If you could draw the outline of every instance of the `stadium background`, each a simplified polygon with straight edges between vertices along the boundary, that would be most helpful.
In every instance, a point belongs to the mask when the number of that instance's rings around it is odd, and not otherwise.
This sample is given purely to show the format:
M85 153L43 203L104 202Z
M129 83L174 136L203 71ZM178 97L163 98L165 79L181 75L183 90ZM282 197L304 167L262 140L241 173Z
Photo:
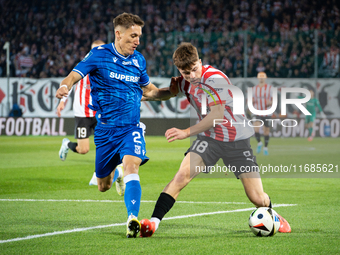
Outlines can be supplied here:
M189 41L196 45L203 63L212 65L224 71L231 79L234 85L238 86L245 92L247 87L256 85L256 79L251 79L260 71L265 71L270 78L268 82L278 88L287 86L313 88L329 120L317 120L318 129L317 136L327 136L338 137L340 133L340 93L339 66L340 28L339 8L335 1L301 1L297 4L293 1L233 1L226 3L222 1L106 1L94 1L0 1L1 31L0 47L4 48L6 41L10 44L9 57L9 78L0 78L0 131L2 135L23 135L27 134L60 135L73 133L72 107L70 102L62 114L66 120L57 120L55 110L59 101L53 97L59 83L68 73L87 53L93 40L100 39L110 43L114 40L112 18L123 11L137 13L145 22L142 38L138 50L145 56L149 75L157 86L168 86L169 80L163 78L179 75L172 63L172 52L183 41ZM156 121L158 128L148 128L148 135L162 135L170 122L184 128L187 124L182 118L189 118L188 104L184 98L178 98L165 102L142 102L141 117L147 124ZM18 103L23 111L23 119L15 120L6 118L14 103ZM6 77L6 50L1 50L0 61L0 77ZM298 119L302 117L296 109L290 108L287 117ZM53 118L47 121L38 118ZM60 121L63 126L59 129Z

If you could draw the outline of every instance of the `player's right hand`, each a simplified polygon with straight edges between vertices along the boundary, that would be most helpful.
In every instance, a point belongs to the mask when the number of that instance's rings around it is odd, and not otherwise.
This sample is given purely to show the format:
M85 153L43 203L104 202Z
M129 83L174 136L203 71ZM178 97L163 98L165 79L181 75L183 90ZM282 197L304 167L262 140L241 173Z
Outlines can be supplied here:
M172 95L176 96L179 92L179 78L181 77L172 77L171 80L170 84L169 89Z
M63 97L68 95L69 91L67 87L63 86L64 87L61 87L57 90L56 95L56 97L60 99L63 98Z
M62 101L61 100L57 108L57 113L58 117L61 117L61 112L64 108L65 107L65 103Z
M172 142L176 140L182 140L190 136L190 129L187 129L183 130L175 128L171 128L166 131L165 136L168 141L168 142Z

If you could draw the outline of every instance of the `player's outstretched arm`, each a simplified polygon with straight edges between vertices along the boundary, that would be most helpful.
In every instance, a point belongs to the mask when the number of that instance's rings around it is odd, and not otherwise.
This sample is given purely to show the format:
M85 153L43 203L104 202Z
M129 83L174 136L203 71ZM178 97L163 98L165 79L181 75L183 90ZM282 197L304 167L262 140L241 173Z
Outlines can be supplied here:
M69 90L68 95L63 97L60 101L59 105L57 107L57 113L58 117L61 117L61 111L64 109L69 95L71 94L73 87L72 87L70 91Z
M65 102L64 101L60 101L60 102L57 108L57 113L58 117L61 117L61 112L64 108L65 106Z
M64 97L65 96L67 96L73 85L79 81L82 78L81 75L76 72L72 71L71 71L67 77L60 83L60 86L56 93L56 97L60 99Z
M216 124L220 123L221 120L223 120L224 112L224 103L223 105L219 105L211 106L211 110L209 114L200 121L199 123L184 130L179 129L175 128L168 129L165 134L166 139L170 142L177 140L182 140L190 136L193 136L210 129L211 128Z
M166 88L160 88L162 89L157 88L154 84L150 84L142 88L143 90L143 94L142 101L154 101L167 100L177 95L179 91L178 85L178 81L179 77L172 77L171 79L170 86Z

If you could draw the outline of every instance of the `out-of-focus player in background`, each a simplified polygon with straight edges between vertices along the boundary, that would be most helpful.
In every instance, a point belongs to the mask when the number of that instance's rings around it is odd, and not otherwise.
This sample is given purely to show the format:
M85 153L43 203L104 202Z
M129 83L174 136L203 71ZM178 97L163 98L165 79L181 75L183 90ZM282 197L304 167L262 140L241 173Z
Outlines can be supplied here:
M141 225L137 218L140 209L141 193L140 179L138 174L140 165L148 161L143 133L143 128L139 125L140 115L140 107L142 95L152 98L167 99L173 96L169 88L159 89L151 83L146 71L146 61L142 54L135 50L140 43L144 23L139 16L128 13L122 13L113 20L114 25L115 39L114 43L106 44L92 49L85 57L61 83L55 97L61 98L67 94L73 85L88 74L90 75L92 102L91 109L97 111L97 125L95 129L94 138L96 146L96 173L99 191L104 192L111 188L115 167L123 162L124 174L124 181L126 185L124 199L128 217L127 224L127 238L136 237L140 230Z
M235 125L237 126L230 125L231 121L240 122L246 121L245 115L234 115L231 110L233 103L232 91L227 88L232 85L228 77L221 71L211 66L207 65L203 66L201 61L198 55L197 48L190 43L181 43L173 55L173 62L181 74L181 77L177 77L178 88L181 93L185 94L188 100L197 113L199 119L198 123L186 129L171 128L166 131L165 135L168 142L172 142L176 140L180 140L197 135L197 138L186 152L178 171L173 178L166 186L157 201L152 215L150 220L144 218L141 222L142 226L141 233L141 237L150 237L157 229L161 221L173 206L179 194L190 181L196 176L210 167L214 166L219 159L223 159L224 164L233 170L236 177L241 180L246 194L250 201L257 207L272 207L270 197L264 192L255 156L253 155L250 143L250 138L254 133L253 128L249 126ZM288 222L279 215L281 225L279 229L280 232L290 232L291 229ZM207 111L205 115L200 111L204 104ZM228 120L228 122L216 124L216 120ZM215 98L219 98L219 103L216 103ZM208 90L207 96L203 91Z
M310 89L312 90L309 90L311 94L311 98L306 104L306 109L312 114L310 115L306 115L305 119L305 123L306 127L308 130L308 141L312 141L314 136L313 129L314 125L314 121L316 117L316 107L319 109L321 117L326 119L326 115L325 115L318 99L314 97L314 90Z
M273 92L272 86L266 83L267 76L265 72L259 72L257 76L258 80L259 80L259 84L258 84L252 88L253 104L254 108L258 110L266 110L271 107L272 103L272 90ZM262 121L254 121L255 137L258 143L256 151L258 155L262 151L263 144L261 140L260 130L260 126L263 125L264 145L263 151L264 155L269 155L268 148L269 141L270 135L270 122L265 120L270 118L272 116L261 116L255 115L254 119Z

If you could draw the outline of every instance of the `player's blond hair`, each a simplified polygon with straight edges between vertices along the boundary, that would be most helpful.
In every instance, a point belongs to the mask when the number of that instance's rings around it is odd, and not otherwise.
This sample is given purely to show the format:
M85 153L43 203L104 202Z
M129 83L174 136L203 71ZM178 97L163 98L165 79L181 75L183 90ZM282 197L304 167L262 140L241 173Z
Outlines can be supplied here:
M173 61L176 67L183 70L190 70L195 64L195 62L199 60L199 56L198 53L197 48L190 43L184 42L179 45L179 46L175 51L173 55Z
M114 28L116 29L119 26L121 26L127 29L134 25L139 25L137 26L143 27L144 25L144 21L137 15L132 14L130 13L126 13L124 12L113 19Z

